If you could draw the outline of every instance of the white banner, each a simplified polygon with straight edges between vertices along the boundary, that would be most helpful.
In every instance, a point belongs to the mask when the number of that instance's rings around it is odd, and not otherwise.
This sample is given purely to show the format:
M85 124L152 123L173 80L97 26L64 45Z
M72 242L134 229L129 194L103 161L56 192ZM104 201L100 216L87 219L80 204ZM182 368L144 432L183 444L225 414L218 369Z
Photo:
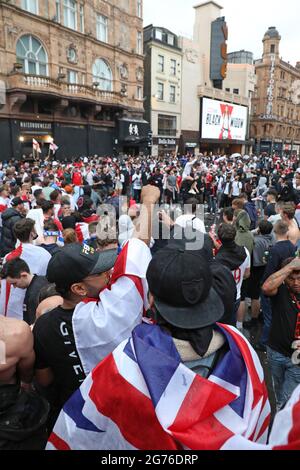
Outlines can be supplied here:
M246 107L211 99L203 98L202 109L202 138L207 139L230 140L246 141L248 116L248 108Z

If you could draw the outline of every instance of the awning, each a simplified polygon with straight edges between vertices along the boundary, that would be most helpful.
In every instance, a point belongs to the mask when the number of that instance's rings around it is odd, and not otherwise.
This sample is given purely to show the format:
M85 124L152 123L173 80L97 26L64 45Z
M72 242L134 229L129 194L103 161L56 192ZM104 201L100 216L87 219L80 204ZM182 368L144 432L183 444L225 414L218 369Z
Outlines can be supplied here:
M120 142L124 142L136 144L142 143L146 141L149 137L150 125L147 121L143 120L138 120L126 118L120 119L118 124L119 130L118 137Z

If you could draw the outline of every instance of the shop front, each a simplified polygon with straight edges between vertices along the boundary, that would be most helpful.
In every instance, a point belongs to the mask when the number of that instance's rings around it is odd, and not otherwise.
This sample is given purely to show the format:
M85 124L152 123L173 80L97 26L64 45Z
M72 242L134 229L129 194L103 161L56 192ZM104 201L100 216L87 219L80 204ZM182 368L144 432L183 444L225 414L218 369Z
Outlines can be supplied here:
M44 159L50 155L52 158L53 154L50 150L50 145L53 141L58 148L54 157L60 160L70 159L97 154L101 156L113 154L113 147L116 134L116 128L113 122L110 126L83 125L72 123L50 122L23 120L7 120L6 127L0 120L0 160L6 160L12 157L24 160L33 160L33 157L37 157ZM41 153L37 152L33 147L33 141L37 141Z
M184 155L191 155L198 154L199 152L199 140L200 136L199 131L188 131L182 130L182 133L180 138L179 147L179 152Z
M295 156L300 156L300 142L295 141L293 144L292 149L292 154Z
M259 154L266 153L270 155L272 154L273 143L272 140L269 140L265 139L267 140L262 140L259 142L258 151Z
M149 154L151 150L149 146L149 140L150 126L148 122L144 120L138 120L127 118L119 119L118 126L118 136L115 140L114 151L115 154L120 153L124 154L137 156L143 154Z
M283 148L283 152L284 156L289 157L292 155L292 142L290 141L285 141Z
M53 140L53 124L50 122L46 122L38 121L40 122L27 121L13 121L12 131L13 129L13 144L15 148L15 153L16 157L26 158L35 157L46 158L49 154L49 147ZM41 153L37 153L33 148L33 141L36 141L39 145Z
M280 156L282 156L283 150L283 144L282 140L276 139L275 139L273 143L273 154Z
M175 137L156 137L158 138L153 138L153 146L157 148L157 155L159 156L172 155L176 155L178 150L179 141L180 140Z
M228 141L211 140L205 139L200 139L200 153L212 153L218 155L231 155L235 153L239 153L241 154L245 153L245 147L248 142Z

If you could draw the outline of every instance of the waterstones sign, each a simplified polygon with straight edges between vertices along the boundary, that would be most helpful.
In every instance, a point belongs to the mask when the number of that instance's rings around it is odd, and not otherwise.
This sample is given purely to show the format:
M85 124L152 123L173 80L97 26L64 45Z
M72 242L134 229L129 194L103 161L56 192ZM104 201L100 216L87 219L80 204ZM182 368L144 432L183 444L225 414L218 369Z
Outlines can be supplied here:
M23 132L43 132L47 133L52 132L52 124L50 123L34 122L24 121L20 121L20 130Z

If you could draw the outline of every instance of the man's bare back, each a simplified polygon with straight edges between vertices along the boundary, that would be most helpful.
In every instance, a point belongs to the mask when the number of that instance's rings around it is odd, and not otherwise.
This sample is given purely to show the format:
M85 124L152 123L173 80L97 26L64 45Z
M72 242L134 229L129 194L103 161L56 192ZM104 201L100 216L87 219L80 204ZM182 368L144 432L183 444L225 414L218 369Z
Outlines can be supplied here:
M33 336L30 328L25 322L0 316L0 384L14 384L19 380L30 384L32 377L35 358L33 347Z

